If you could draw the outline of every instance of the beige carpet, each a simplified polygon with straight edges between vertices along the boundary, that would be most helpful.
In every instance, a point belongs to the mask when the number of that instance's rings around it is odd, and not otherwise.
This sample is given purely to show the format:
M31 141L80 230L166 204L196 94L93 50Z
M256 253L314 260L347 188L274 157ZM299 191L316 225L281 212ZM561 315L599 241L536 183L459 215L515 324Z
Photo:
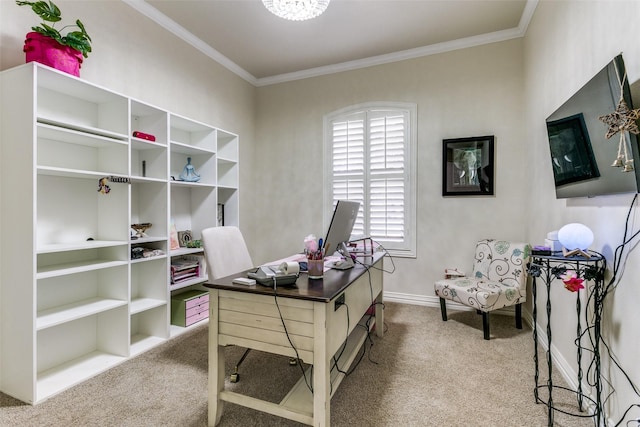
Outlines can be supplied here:
M530 329L517 330L511 317L492 315L492 340L482 340L481 317L472 312L449 312L450 321L443 323L438 308L386 303L385 338L374 338L358 367L341 385L331 402L331 426L547 426L546 406L534 403L534 385L533 344ZM0 393L0 426L163 426L202 427L207 425L207 329L205 325L166 343L107 372L35 406L27 405ZM279 401L300 376L300 367L288 365L288 359L253 351L242 365L240 382L227 387L258 397ZM220 426L296 426L300 424L227 403ZM555 426L592 426L592 419L569 417L560 413L555 416ZM568 393L556 392L553 397L557 405L575 411L575 397ZM230 346L227 350L227 370L228 374L243 351L239 348Z

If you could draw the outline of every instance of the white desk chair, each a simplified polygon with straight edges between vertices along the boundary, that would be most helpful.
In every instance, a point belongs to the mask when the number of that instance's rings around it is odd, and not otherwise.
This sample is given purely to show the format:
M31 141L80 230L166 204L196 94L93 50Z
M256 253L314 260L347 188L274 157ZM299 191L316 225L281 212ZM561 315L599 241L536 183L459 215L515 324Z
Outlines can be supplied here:
M202 238L204 245L205 256L208 267L208 273L209 277L215 280L244 270L248 270L254 267L252 260L241 232L236 226L222 226L209 228L202 230ZM247 349L242 356L236 365L234 372L230 377L231 382L237 382L239 379L238 368L251 349Z
M207 228L202 231L202 237L204 244L204 248L208 266L208 274L213 280L223 277L228 276L237 272L250 269L254 267L252 260L243 237L239 229L234 226L223 226Z

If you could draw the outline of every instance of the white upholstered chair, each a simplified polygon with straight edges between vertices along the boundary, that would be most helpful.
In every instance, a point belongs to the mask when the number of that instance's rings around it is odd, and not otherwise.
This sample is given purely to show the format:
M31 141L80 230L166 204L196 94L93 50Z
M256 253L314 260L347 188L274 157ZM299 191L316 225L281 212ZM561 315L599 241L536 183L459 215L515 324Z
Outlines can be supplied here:
M489 341L490 337L489 312L508 306L515 306L516 328L522 329L521 310L521 305L526 299L527 265L531 252L530 244L523 243L514 243L500 240L487 239L477 242L472 275L439 280L435 282L435 293L439 297L443 321L447 321L446 300L450 300L473 308L482 313L484 338Z
M208 274L211 279L216 279L230 275L241 271L248 270L254 267L251 257L241 232L236 226L222 226L209 228L202 230L202 238L204 245L205 256L208 267ZM234 372L230 377L231 382L235 382L239 381L238 368L250 351L247 349L235 366Z
M207 228L202 231L202 237L208 268L208 274L212 279L216 279L230 275L254 267L251 257L241 232L236 226L223 226Z

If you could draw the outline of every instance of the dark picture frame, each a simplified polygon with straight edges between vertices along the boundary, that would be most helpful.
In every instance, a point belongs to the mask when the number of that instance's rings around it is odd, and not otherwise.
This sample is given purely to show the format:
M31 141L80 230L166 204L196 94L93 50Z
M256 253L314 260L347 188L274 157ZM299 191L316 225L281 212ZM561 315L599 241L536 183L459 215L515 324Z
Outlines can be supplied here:
M443 179L442 196L489 195L494 195L494 146L495 136L486 136L450 139L443 139Z
M571 183L588 180L600 177L600 173L596 161L583 113L555 120L546 120L554 178L556 187Z

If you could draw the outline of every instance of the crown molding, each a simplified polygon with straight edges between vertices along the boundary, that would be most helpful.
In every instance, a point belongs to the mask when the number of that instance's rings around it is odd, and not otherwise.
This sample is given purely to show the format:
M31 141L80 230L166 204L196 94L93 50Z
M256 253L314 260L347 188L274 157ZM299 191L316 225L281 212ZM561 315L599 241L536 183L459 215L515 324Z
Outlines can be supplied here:
M351 61L289 73L257 79L256 86L265 86L297 80L359 69L386 64L438 54L507 40L521 37L520 31L516 28L482 35L460 39L412 49Z
M259 87L326 75L396 62L473 47L523 37L533 16L539 0L527 0L518 27L485 34L387 54L315 68L261 78L255 77L206 43L147 3L143 0L121 0L149 18L226 68L254 86Z

